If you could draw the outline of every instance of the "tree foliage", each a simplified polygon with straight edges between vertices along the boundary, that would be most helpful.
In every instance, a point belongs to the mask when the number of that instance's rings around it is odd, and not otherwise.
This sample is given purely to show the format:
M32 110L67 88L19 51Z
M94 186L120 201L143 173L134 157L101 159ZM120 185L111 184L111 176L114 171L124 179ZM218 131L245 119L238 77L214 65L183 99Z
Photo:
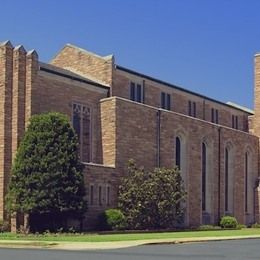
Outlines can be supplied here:
M121 186L119 188L119 207L125 216L129 229L149 229L172 228L174 227L183 220L183 215L184 211L183 206L185 199L185 194L184 187L180 172L178 169L157 168L152 171L147 171L137 168L134 162L130 160L128 170L128 177L123 178Z
M16 212L28 214L47 214L55 216L82 216L86 209L86 203L83 198L85 194L84 181L82 172L83 168L78 156L78 142L77 137L66 116L59 113L48 113L33 116L30 121L28 128L18 149L12 168L12 174L7 197L7 209L11 212Z

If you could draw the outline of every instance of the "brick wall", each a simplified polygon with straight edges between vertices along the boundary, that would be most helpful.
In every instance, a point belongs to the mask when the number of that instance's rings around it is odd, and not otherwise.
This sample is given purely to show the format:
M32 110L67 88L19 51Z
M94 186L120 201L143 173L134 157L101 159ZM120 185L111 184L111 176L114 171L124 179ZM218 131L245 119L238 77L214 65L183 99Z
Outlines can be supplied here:
M147 168L151 169L157 166L157 125L157 110L150 107L141 105L135 102L124 100L119 98L115 98L116 102L116 166L121 169L126 169L128 159L135 159L137 164L140 166L144 166Z
M12 137L11 133L12 125L12 87L13 83L12 79L13 73L13 47L10 42L4 42L0 47L0 219L5 219L4 199L7 187L10 171L12 156Z
M85 164L84 174L84 178L86 185L86 197L88 201L88 209L84 223L84 229L95 229L97 222L97 216L101 213L108 208L113 208L117 207L117 197L118 191L119 179L118 173L114 167L107 166L103 165L92 164L88 163L89 164ZM93 204L91 204L90 199L90 187L92 184L94 189L93 198ZM110 188L109 204L107 200L106 195L107 190L105 189L109 186ZM101 206L99 199L99 187L103 188L102 189L102 193Z
M112 75L114 64L114 59L112 55L104 57L99 56L95 54L91 53L72 45L67 44L55 57L51 62L51 64L55 65L62 68L75 72L86 77L87 78L95 80L105 84L112 85Z
M99 88L91 85L75 81L50 73L44 71L40 71L37 80L37 85L38 87L35 93L34 100L36 108L36 113L40 113L52 111L59 112L66 114L72 121L72 103L74 102L82 104L87 106L91 108L91 116L92 120L91 125L92 132L91 136L92 150L92 162L98 163L102 163L101 129L100 122L100 111L99 100L107 96L107 91L109 90Z
M76 102L87 105L92 108L92 164L87 164L84 173L87 191L89 197L89 184L93 185L95 193L94 203L89 209L89 213L84 225L94 224L95 216L108 207L116 207L117 199L117 190L120 178L126 171L127 161L131 158L135 159L138 165L150 169L159 166L171 167L175 165L175 138L180 135L185 143L185 163L182 173L185 180L185 186L188 192L186 224L195 225L202 223L203 215L201 211L201 148L202 142L206 142L211 152L211 167L209 185L211 191L207 199L211 208L211 222L216 222L220 215L224 215L224 175L225 171L224 152L227 145L232 146L233 156L233 168L234 203L233 212L240 223L246 223L254 218L252 210L245 214L245 162L244 158L246 151L250 151L252 158L250 162L250 188L255 188L255 182L258 176L259 140L256 136L230 128L232 114L239 116L239 129L247 130L247 118L248 114L185 92L167 87L163 84L145 79L145 105L127 100L129 96L129 81L143 83L144 78L114 69L114 60L113 56L101 57L70 45L65 46L61 52L53 59L52 63L60 68L38 62L38 54L34 51L28 52L21 46L14 48L9 41L0 45L0 219L5 217L4 204L4 198L10 175L11 163L30 117L36 113L55 111L67 114L71 119L72 113L72 103ZM260 91L260 56L256 56L255 101L255 114L253 122L249 121L250 133L260 134L260 127L257 120L260 109L259 95ZM60 72L72 76L72 72L89 77L112 87L112 95L117 97L106 98L108 93L108 89L96 86L59 75ZM97 197L97 190L99 186L104 188L111 184L111 201L109 206L105 202L98 206ZM173 112L157 109L160 105L160 95L161 91L171 94ZM211 107L219 110L220 123L225 126L219 126L199 119L211 120ZM197 102L197 118L186 116L188 112L188 100ZM255 189L255 202L259 195ZM257 215L259 210L258 203L255 207ZM39 67L46 67L47 71L40 70ZM220 180L220 191L218 184Z
M234 199L232 212L238 219L239 223L246 223L246 215L244 210L245 164L244 156L248 148L253 156L250 175L252 175L251 191L255 188L254 184L258 176L258 138L247 133L229 128L223 127L173 112L161 111L160 146L160 166L171 167L175 165L175 137L181 135L186 139L186 163L185 167L186 175L186 186L188 193L188 200L187 205L189 217L187 221L188 225L198 225L202 222L201 201L201 147L204 140L211 148L211 158L210 185L211 189L210 196L211 213L211 222L216 223L219 217L225 213L224 208L224 176L225 172L224 153L227 144L232 144L233 152L233 162L232 160L234 187ZM119 172L125 172L125 165L130 158L135 159L138 165L147 168L151 168L156 167L157 150L158 144L157 133L157 109L149 106L130 101L120 98L113 97L102 101L102 107L106 102L116 104L116 117L114 126L116 129L116 167ZM253 211L250 211L251 219L253 219ZM220 150L219 149L219 130L220 132ZM220 152L220 163L217 157ZM218 186L219 180L220 182L220 193ZM220 197L220 211L219 208L219 195ZM220 179L219 178L219 166L220 168ZM249 202L252 204L254 198ZM110 149L115 146L110 146Z
M260 119L259 121L260 115L260 54L256 54L255 57L255 78L254 97L254 109L255 113L254 118L254 124L253 122L254 128L254 134L260 137Z
M130 99L130 82L132 81L142 85L144 81L145 95L145 99L144 103L151 106L156 107L161 107L161 92L167 93L171 95L171 110L175 112L183 114L188 115L188 101L196 102L196 110L197 118L206 120L211 122L211 108L217 109L219 116L219 124L230 127L232 126L232 115L238 116L238 129L245 131L248 131L248 126L247 121L248 113L217 103L189 93L184 91L178 90L161 83L151 80L149 80L143 77L120 70L121 69L115 69L113 74L113 78L112 95Z
M14 158L17 148L25 130L25 126L34 110L34 101L31 99L35 89L35 80L37 76L38 68L38 57L35 51L26 52L22 45L14 48L9 41L0 44L0 106L0 144L0 193L0 219L6 218L4 199L9 181L12 161Z
M116 165L116 153L117 149L116 146L116 137L117 139L116 132L116 101L114 98L111 98L107 99L101 100L101 124L102 140L101 138L102 144L102 160L105 165L109 165L114 166Z

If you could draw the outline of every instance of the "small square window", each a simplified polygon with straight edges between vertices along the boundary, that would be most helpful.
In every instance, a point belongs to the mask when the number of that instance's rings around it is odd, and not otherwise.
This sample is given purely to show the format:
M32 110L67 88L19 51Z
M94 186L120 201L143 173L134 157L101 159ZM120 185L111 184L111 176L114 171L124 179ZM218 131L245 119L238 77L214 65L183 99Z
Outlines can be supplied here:
M213 108L211 110L211 122L214 123L218 124L219 120L218 110Z
M130 82L130 100L135 101L141 103L145 102L144 101L144 89L142 84L137 84L133 82Z
M130 84L130 99L133 101L135 101L135 85L132 81Z
M191 116L196 117L197 112L196 109L196 102L193 102L189 100L188 103L188 115Z
M232 115L232 128L237 129L238 129L238 116Z
M171 95L164 92L161 92L161 108L169 110L171 110Z

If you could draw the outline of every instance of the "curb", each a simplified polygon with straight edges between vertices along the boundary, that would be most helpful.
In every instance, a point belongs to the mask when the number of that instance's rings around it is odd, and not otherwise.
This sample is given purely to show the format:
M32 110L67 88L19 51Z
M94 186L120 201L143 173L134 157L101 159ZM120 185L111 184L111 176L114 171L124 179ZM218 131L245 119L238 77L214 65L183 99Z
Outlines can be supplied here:
M51 241L28 241L6 240L0 240L0 248L17 248L21 249L22 248L26 249L27 248L61 250L68 250L72 251L83 250L98 250L119 249L137 246L148 245L162 245L195 243L201 243L218 241L233 240L256 239L260 239L260 235L253 235L251 236L247 236L225 237L211 237L183 239L168 239L162 240L158 239L154 240L142 240L128 241L106 242L73 242Z
M250 236L232 237L212 237L193 239L184 239L169 241L151 242L149 242L142 245L152 245L169 244L178 244L195 243L213 242L219 241L232 240L237 240L254 239L260 239L260 235L255 235L257 236Z

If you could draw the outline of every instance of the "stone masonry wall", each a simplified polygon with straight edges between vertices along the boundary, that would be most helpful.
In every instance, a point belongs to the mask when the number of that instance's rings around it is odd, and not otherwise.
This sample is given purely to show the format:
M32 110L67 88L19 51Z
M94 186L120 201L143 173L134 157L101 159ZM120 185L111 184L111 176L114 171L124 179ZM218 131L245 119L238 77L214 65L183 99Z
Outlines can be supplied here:
M110 99L104 99L100 101L101 111L101 123L102 141L101 139L102 145L102 160L105 165L115 166L116 164L116 152L117 154L116 140L117 136L116 135L116 100L112 98L108 98Z
M6 218L4 200L10 177L11 165L14 158L15 154L31 115L38 113L53 111L61 112L66 114L72 119L72 102L77 102L90 106L92 111L92 162L98 163L102 163L102 150L99 100L106 97L109 89L101 88L80 82L50 73L44 72L39 70L38 56L35 51L26 52L22 45L14 48L10 42L6 42L0 45L0 112L0 203L0 219ZM12 226L15 230L18 223L16 219L12 219Z
M97 218L105 209L109 208L113 208L117 207L117 198L119 181L118 174L115 168L107 166L88 163L89 164L85 164L84 174L84 178L86 185L86 197L88 201L88 211L84 220L84 229L95 229L97 222ZM93 204L91 204L90 197L90 186L93 186ZM102 190L101 199L101 203L100 205L99 192L99 186ZM110 187L109 202L107 196L107 187Z
M92 151L91 161L95 163L102 163L101 129L100 122L100 109L99 100L107 96L107 90L99 89L90 85L84 83L76 82L72 80L61 77L53 74L40 71L37 80L37 84L38 86L36 94L34 98L36 102L36 113L40 113L52 111L59 112L66 114L72 121L72 103L74 102L86 105L91 108L91 116L92 120L91 125L92 133L91 135Z
M216 223L220 217L226 213L224 210L224 152L227 145L232 145L233 159L232 161L234 194L233 213L237 218L240 223L246 223L246 219L253 221L254 217L253 207L254 201L253 196L249 202L251 211L246 214L244 210L245 192L245 162L244 157L247 150L252 156L250 187L251 194L253 193L258 175L258 138L247 133L229 128L220 126L187 116L172 112L161 110L160 131L160 166L171 167L175 165L175 136L181 136L185 142L186 147L185 160L185 172L186 188L188 192L188 217L187 224L194 226L198 225L202 223L201 199L201 150L202 142L206 142L211 152L210 182L209 180L210 194L207 200L210 200L211 210L211 222ZM116 107L116 168L118 172L123 174L126 170L126 163L131 158L136 159L137 164L146 168L151 168L156 167L157 150L158 144L157 134L158 110L152 107L120 98L114 97L102 101L102 107L106 102L110 103L114 100ZM220 163L218 159L218 153L220 153ZM218 184L220 180L220 192ZM219 207L219 197L220 199L220 210Z
M141 105L138 103L121 99L119 98L115 98L116 102L116 167L122 171L126 170L128 159L135 159L137 165L142 166L148 169L152 169L157 167L157 110L147 106Z
M254 134L260 137L260 54L256 54L255 57L255 78L254 97L254 112L255 112L253 124L254 130Z
M91 222L92 228L95 224L95 218L100 212L109 207L115 207L117 203L117 191L121 175L125 175L127 161L131 158L135 159L138 165L150 169L159 166L171 167L175 165L175 137L180 137L185 147L185 165L183 165L182 173L188 193L187 206L187 225L200 225L203 221L203 213L201 209L201 146L204 141L210 151L209 186L210 190L208 199L210 207L211 222L216 223L220 216L227 213L224 209L224 198L225 168L224 153L227 146L232 150L232 162L234 194L233 213L240 223L248 223L254 221L254 207L251 206L259 200L259 189L255 189L259 170L259 139L251 134L230 128L231 124L231 115L237 115L239 119L239 129L247 131L247 113L221 105L185 92L179 91L140 77L114 69L114 56L101 57L68 44L51 62L55 65L74 72L112 87L112 95L117 97L106 98L108 94L108 89L96 87L89 84L73 80L54 73L40 70L37 53L33 51L28 52L21 46L13 47L9 41L0 45L0 219L4 219L6 215L4 208L4 199L10 176L11 164L30 117L34 114L51 111L57 111L67 114L71 119L72 113L72 103L76 102L88 105L92 110L92 163L86 164L84 175L86 182L87 196L89 200L89 184L94 186L94 199L93 204L89 206L89 213L84 224L86 228ZM255 58L256 67L255 90L255 114L253 122L249 122L250 132L260 136L260 125L257 120L260 109L259 95L260 91L260 58L259 54ZM250 191L255 190L255 198L251 196L249 211L245 213L245 154L248 150L252 157L250 163ZM129 101L129 85L130 81L143 83L145 79L145 101L146 105ZM161 90L172 95L172 112L155 108L160 106L160 96ZM197 105L197 118L187 116L188 110L188 100L195 101ZM219 110L219 121L223 126L210 123L212 107ZM111 187L110 194L110 201L108 204L105 196L107 187ZM98 188L102 187L101 205L98 196ZM259 218L259 203L255 207L255 213ZM55 66L50 66L50 71L55 70Z
M144 103L151 106L156 107L161 107L161 92L167 93L171 95L171 109L172 111L186 115L188 115L188 101L196 102L196 106L197 118L205 120L211 122L211 108L218 109L219 117L219 124L230 127L232 126L232 115L238 116L238 129L245 131L248 131L248 114L239 110L211 101L195 95L190 94L190 93L172 88L164 84L149 80L140 76L123 71L119 69L115 69L113 75L113 79L112 96L118 96L123 98L130 99L130 81L143 85L144 81Z
M5 219L6 215L4 201L5 196L10 177L11 165L20 141L24 133L25 126L34 110L34 104L31 98L35 89L35 80L38 70L38 57L35 51L26 52L22 45L14 48L9 41L0 44L0 105L0 155L0 219Z
M12 125L12 88L13 82L12 78L13 74L13 47L10 42L6 42L0 46L0 219L5 219L4 200L6 191L9 177L12 157L12 131L11 133Z
M54 65L74 72L84 76L87 78L92 79L101 83L109 84L111 87L112 83L112 75L114 63L114 59L112 55L104 57L99 56L95 54L91 53L72 45L67 44L55 57L50 63Z

